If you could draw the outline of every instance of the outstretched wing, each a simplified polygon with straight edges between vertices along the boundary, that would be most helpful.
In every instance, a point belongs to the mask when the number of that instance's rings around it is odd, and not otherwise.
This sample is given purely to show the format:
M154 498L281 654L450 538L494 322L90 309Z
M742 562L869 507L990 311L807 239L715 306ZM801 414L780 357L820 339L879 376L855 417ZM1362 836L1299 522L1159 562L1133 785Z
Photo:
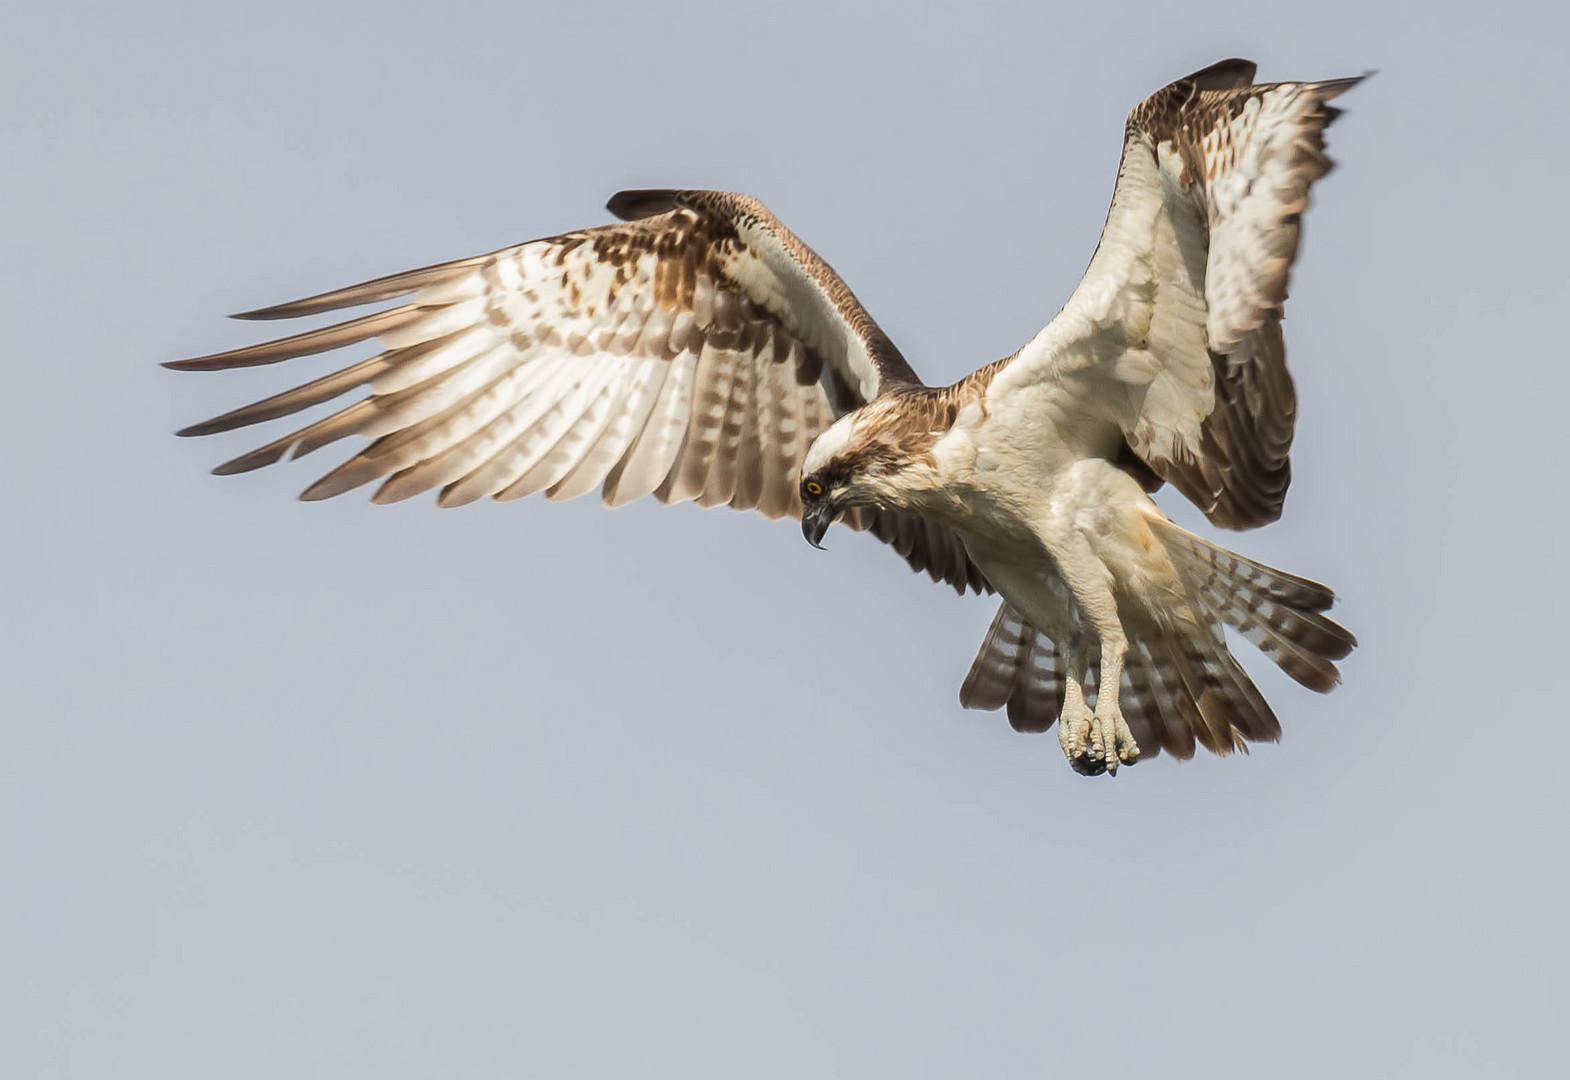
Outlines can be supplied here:
M1327 104L1361 79L1253 85L1254 63L1229 59L1175 82L1145 100L1130 113L1116 190L1100 244L1079 287L1053 321L994 374L992 393L1047 386L1071 398L1055 404L1064 416L1117 426L1135 454L1222 527L1247 529L1279 518L1290 478L1289 454L1296 417L1295 389L1286 367L1280 321L1310 186L1330 170L1322 133L1340 111Z
M608 209L626 220L388 277L238 317L282 320L407 297L399 306L271 342L166 365L199 372L271 364L378 338L383 352L303 385L182 430L181 435L208 435L288 416L362 387L368 396L216 468L220 475L243 472L319 449L351 434L372 442L305 490L302 499L324 499L379 480L373 501L390 503L436 489L442 506L543 493L555 500L599 489L613 508L643 496L799 516L799 466L814 438L836 418L898 383L920 385L913 371L835 272L753 198L720 192L636 191L617 194ZM912 566L963 589L981 581L956 539L887 514L851 522L898 546Z

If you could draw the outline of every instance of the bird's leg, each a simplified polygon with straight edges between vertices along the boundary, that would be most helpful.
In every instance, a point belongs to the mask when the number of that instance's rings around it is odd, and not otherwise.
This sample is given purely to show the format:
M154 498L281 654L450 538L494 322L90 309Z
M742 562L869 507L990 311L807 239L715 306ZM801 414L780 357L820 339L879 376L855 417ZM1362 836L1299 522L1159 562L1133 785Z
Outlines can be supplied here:
M1115 774L1119 764L1131 764L1139 758L1139 750L1119 709L1118 699L1124 658L1128 642L1120 617L1111 571L1092 545L1091 538L1077 529L1057 537L1060 542L1053 554L1083 619L1097 636L1100 650L1096 707L1088 722L1088 739L1075 740L1067 724L1061 736L1072 766L1083 775ZM1083 676L1083 659L1078 672L1072 672L1067 687L1075 687L1074 675Z
M1059 723L1060 744L1072 767L1087 775L1094 775L1104 770L1098 764L1092 769L1092 762L1086 751L1091 726L1089 717L1090 710L1085 700L1083 685L1087 667L1083 636L1076 631L1064 638L1064 701Z
M1101 636L1101 663L1098 675L1097 704L1089 722L1090 757L1102 764L1108 773L1115 775L1120 763L1132 765L1139 760L1140 751L1120 710L1118 700L1127 641L1119 627L1114 637Z

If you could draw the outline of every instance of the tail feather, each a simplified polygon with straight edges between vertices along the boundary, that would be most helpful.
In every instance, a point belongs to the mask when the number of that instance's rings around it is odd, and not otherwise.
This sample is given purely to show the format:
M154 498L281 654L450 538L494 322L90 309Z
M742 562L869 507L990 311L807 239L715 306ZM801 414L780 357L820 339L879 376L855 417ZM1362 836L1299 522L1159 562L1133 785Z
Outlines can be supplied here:
M1274 569L1216 546L1165 520L1154 525L1195 598L1207 614L1234 628L1296 681L1319 692L1328 692L1341 682L1335 661L1345 658L1357 644L1353 634L1321 613L1332 607L1336 596L1327 586Z
M1062 711L1063 683L1060 660L1051 641L1039 633L1006 603L1001 605L959 694L962 707L992 711L1006 706L1010 724L1018 731L1035 733L1047 731Z
M1302 685L1321 693L1327 693L1340 684L1340 674L1333 660L1342 658L1350 652L1350 646L1338 644L1328 651L1321 650L1289 633L1244 617L1235 617L1235 613L1220 601L1212 609L1225 621L1236 629L1287 674Z
M1150 642L1140 641L1131 646L1127 664L1137 672L1130 679L1147 681L1161 722L1158 746L1179 760L1192 759L1196 746L1195 731L1197 723L1202 723L1195 704L1182 689L1170 665L1156 659L1157 650ZM1142 754L1146 754L1145 743L1140 741Z
M1186 699L1194 707L1189 718L1196 740L1210 752L1220 755L1230 754L1241 741L1234 732L1234 715L1222 672L1217 665L1212 664L1205 645L1209 643L1209 636L1185 635L1169 639L1171 647L1165 649L1166 658L1183 689L1179 703Z
M1017 671L1028 650L1026 626L1007 604L1001 604L960 691L960 700L964 707L985 710L994 710L1005 706L1013 690Z
M1144 758L1163 751L1183 760L1193 756L1197 744L1220 756L1245 749L1248 742L1279 740L1282 728L1273 710L1228 648L1224 627L1230 625L1299 683L1325 693L1341 681L1336 664L1356 647L1356 637L1323 614L1336 601L1333 591L1319 583L1280 571L1211 544L1165 520L1152 523L1177 568L1187 602L1180 599L1153 624L1129 626L1131 640L1125 659L1120 704ZM1051 728L1061 714L1065 681L1061 658L1050 641L1005 603L1001 606L961 691L961 703L969 708L1007 709L1011 724L1019 731L1042 732ZM1094 692L1099 659L1092 648L1086 694Z
M1246 742L1276 742L1280 740L1282 732L1279 720L1270 705L1238 661L1227 648L1223 639L1211 653L1211 662L1218 671L1233 729L1240 738L1235 741L1236 748L1247 751Z
M1042 733L1050 729L1062 712L1064 701L1064 684L1061 661L1051 640L1039 633L1034 636L1028 656L1022 665L1016 683L1016 692L1011 694L1006 709L1011 725L1021 733Z
M1321 583L1276 569L1215 545L1165 519L1155 519L1150 522L1169 549L1183 562L1198 562L1209 568L1213 576L1247 586L1249 590L1306 611L1323 612L1333 606L1336 598L1333 590ZM1192 558L1181 560L1183 553Z
M1058 720L1063 709L1065 678L1061 657L1053 643L1004 602L994 619L959 694L963 707L982 710L1006 709L1012 727L1023 733L1046 733ZM1206 732L1202 740L1207 747L1232 744L1208 734L1210 723L1225 731L1225 708L1214 692L1210 706L1213 717L1208 722L1167 656L1164 646L1135 642L1125 657L1120 705L1145 761L1165 751L1180 759L1192 758L1196 744L1195 731ZM1092 703L1097 695L1098 654L1091 643L1085 692Z

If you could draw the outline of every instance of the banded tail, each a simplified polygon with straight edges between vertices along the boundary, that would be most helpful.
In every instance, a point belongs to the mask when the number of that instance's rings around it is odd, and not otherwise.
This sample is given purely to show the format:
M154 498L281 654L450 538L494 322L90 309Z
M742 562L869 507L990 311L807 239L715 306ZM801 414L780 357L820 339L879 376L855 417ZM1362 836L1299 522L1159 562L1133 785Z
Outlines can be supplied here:
M1193 756L1196 744L1223 756L1252 742L1278 740L1282 731L1274 712L1227 647L1222 625L1233 627L1297 682L1320 693L1328 692L1341 682L1335 662L1347 656L1357 644L1353 635L1323 614L1336 600L1333 591L1319 583L1271 568L1212 544L1167 521L1153 522L1206 626L1162 633L1131 632L1120 699L1123 714L1146 759L1163 750L1182 760ZM1056 722L1063 708L1064 673L1059 650L1005 602L1001 605L959 694L963 707L986 710L1006 707L1012 727L1023 732L1046 732ZM1100 670L1093 642L1088 670Z

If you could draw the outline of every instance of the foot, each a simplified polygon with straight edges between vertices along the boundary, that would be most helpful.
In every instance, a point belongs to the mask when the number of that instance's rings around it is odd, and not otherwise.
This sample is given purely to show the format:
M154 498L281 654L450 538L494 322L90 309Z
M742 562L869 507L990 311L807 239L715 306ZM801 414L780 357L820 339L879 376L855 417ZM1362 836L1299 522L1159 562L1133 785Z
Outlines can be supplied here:
M1092 718L1088 708L1081 702L1077 708L1071 702L1065 705L1064 711L1059 720L1060 745L1072 768L1081 775L1094 776L1106 771L1105 765L1099 756L1091 754Z
M1131 732L1120 711L1115 709L1104 713L1099 709L1090 719L1088 755L1099 767L1096 772L1104 770L1114 776L1120 764L1133 765L1139 760L1140 752ZM1076 764L1076 771L1084 771Z

